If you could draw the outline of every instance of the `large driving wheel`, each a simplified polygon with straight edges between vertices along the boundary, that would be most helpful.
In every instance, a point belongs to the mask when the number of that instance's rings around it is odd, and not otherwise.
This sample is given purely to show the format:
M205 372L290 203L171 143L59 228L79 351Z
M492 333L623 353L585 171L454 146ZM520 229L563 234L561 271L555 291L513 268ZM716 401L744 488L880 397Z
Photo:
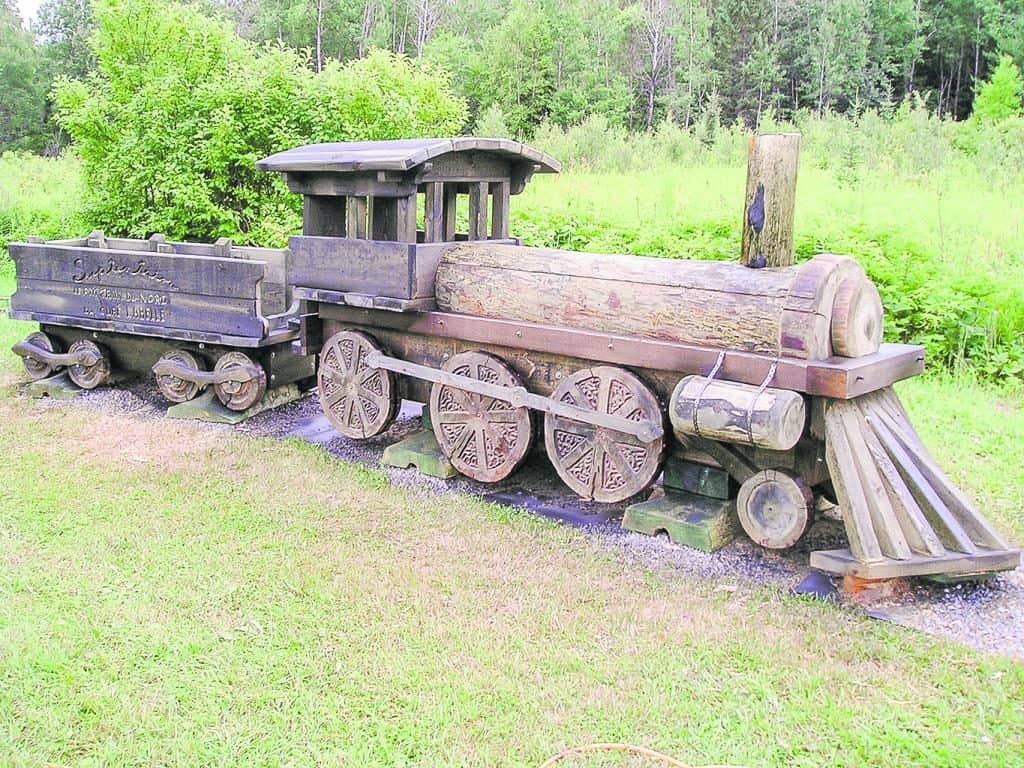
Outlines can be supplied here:
M83 362L70 365L67 370L69 376L74 383L83 389L92 389L105 384L109 381L111 370L110 361L103 349L91 340L87 339L79 339L72 343L69 349L69 354L80 354Z
M545 414L545 445L549 458L562 480L581 497L607 503L623 501L646 489L656 477L660 469L664 448L664 436L646 443L637 437L611 429L587 424L560 416ZM641 380L628 371L613 366L596 366L573 373L563 380L552 395L555 400L587 410L616 416L640 423L661 423L663 416L656 396Z
M336 430L349 438L362 439L372 437L385 431L395 418L398 408L397 388L394 375L390 371L369 366L366 362L367 355L382 350L370 336L356 331L341 331L329 337L321 352L317 377L321 408Z
M504 479L524 460L529 451L533 436L531 417L527 406L514 407L506 401L463 390L451 385L434 383L430 397L430 415L436 437L443 452L459 472L480 482L494 482ZM454 355L444 366L442 370L488 383L511 388L522 386L519 377L500 358L481 352L471 351Z

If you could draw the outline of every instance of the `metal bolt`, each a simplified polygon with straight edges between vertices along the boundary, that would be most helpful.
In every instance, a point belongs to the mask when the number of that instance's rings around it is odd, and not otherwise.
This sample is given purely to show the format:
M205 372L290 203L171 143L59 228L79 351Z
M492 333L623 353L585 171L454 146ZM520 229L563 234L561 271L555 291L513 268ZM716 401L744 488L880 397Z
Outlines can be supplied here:
M272 351L270 355L272 359L273 358L276 358L276 351Z
M448 360L450 356L449 353L445 353L442 355L442 359L446 361Z
M609 342L608 345L608 349L610 350L614 349L614 346L612 342Z
M556 371L555 375L555 379L559 379L562 377L562 373L560 371Z
M516 337L522 338L522 332L521 330L517 330L515 333Z
M201 349L201 350L206 348L206 347L205 343L199 343L198 347Z

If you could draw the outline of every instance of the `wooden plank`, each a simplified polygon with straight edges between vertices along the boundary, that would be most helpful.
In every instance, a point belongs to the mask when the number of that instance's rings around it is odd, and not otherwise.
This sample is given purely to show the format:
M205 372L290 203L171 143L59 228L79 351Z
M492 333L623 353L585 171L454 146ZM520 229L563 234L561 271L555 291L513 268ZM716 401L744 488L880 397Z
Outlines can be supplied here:
M11 309L23 313L69 318L79 318L163 329L176 328L238 336L262 337L265 330L254 299L220 297L145 289L87 285L76 285L51 281L19 278L17 291L11 298Z
M446 242L452 242L456 240L457 226L457 202L458 198L456 185L452 184L444 184L443 207L443 220L444 222L442 240Z
M288 273L292 285L341 291L349 291L374 296L389 296L397 298L414 298L415 279L412 273L415 263L411 255L415 246L408 243L319 237L294 236L289 240L290 258Z
M861 396L890 385L895 382L921 374L924 370L925 352L923 347L915 345L883 344L877 353L859 358L830 358L819 361L810 361L807 368L808 380L806 392L845 399Z
M20 279L42 280L71 285L90 286L184 293L232 298L253 299L257 296L257 284L264 278L264 266L262 262L201 256L125 251L52 245L10 244L10 251Z
M432 243L444 242L444 184L440 182L431 182L424 185L425 191L424 232L426 243Z
M973 505L963 492L951 482L938 466L927 456L915 450L914 442L905 436L900 424L892 419L888 414L882 413L880 418L903 447L927 482L952 514L956 516L962 526L969 534L972 540L981 546L997 549L1009 547L1005 540L991 524Z
M862 562L880 561L884 557L879 540L874 529L871 511L856 466L857 458L848 441L845 425L841 417L843 403L835 403L826 414L826 459L833 485L838 497L851 550L856 558Z
M469 184L469 240L485 240L487 236L488 192L490 185L486 182L477 182Z
M346 237L346 219L347 205L345 197L334 197L311 195L305 195L303 201L304 205L303 228L303 235Z
M510 183L505 181L490 184L492 203L490 236L493 241L509 237L510 193Z
M347 197L348 205L347 219L348 225L348 237L356 239L366 239L368 228L368 205L366 197L357 196Z
M418 197L415 193L409 196L396 199L395 209L396 223L395 240L415 244L417 240L417 203Z
M866 441L856 402L837 403L832 406L844 430L847 443L853 455L853 462L842 469L847 473L857 473L870 514L872 526L883 555L890 558L905 560L911 558L911 550L898 517L895 513L885 486Z
M810 567L827 573L857 576L870 579L883 579L932 575L964 576L1013 570L1020 565L1020 552L1016 550L1002 550L994 552L982 552L972 555L949 553L942 557L918 556L902 561L884 559L876 562L862 562L849 550L826 550L813 552L810 556Z
M365 172L360 174L310 173L286 173L285 179L290 191L303 195L343 197L349 196L404 197L415 192L416 184L412 178L396 181L381 181L376 172Z
M936 533L946 548L970 554L978 552L979 548L968 533L935 491L926 477L921 473L913 459L889 429L883 417L874 421L874 429L880 440L894 462L911 492Z
M859 428L884 485L893 511L897 518L909 545L914 552L935 557L943 555L947 552L917 502L903 481L899 471L875 434L872 423L872 404L865 397L853 401L859 411L858 418Z
M485 180L492 181L508 180L511 176L511 168L509 159L484 152L466 151L435 157L430 161L430 166L419 175L420 181L453 181L474 183Z

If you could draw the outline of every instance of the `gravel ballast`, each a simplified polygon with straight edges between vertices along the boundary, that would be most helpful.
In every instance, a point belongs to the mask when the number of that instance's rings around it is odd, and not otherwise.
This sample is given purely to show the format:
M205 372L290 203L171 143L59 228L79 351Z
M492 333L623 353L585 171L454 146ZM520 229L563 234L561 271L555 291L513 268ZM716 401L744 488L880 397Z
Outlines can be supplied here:
M493 500L521 499L530 510L582 527L595 546L665 575L701 579L729 592L767 587L784 591L791 590L808 575L808 549L841 546L842 526L826 519L814 527L801 548L784 553L763 550L742 537L712 555L672 543L663 537L650 537L621 529L618 520L623 506L594 504L577 498L563 486L541 455L533 455L511 478L491 486L460 477L448 481L423 475L415 470L379 466L384 448L420 428L420 405L406 402L391 429L377 437L357 442L338 435L325 420L315 393L288 404L259 414L234 427L196 422L205 428L281 439L297 438L322 445L333 457L382 470L394 486L425 495L467 493ZM983 581L946 584L916 581L907 588L881 598L865 595L841 600L842 604L876 618L968 645L980 651L1024 660L1024 567ZM109 388L83 392L71 401L39 400L41 408L80 407L146 420L164 417L167 407L149 381L134 380Z

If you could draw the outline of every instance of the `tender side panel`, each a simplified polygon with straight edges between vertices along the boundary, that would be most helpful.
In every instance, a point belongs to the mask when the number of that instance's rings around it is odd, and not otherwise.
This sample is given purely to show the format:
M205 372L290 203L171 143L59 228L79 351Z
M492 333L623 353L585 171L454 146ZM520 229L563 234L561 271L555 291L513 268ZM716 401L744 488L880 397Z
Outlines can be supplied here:
M229 337L263 338L266 329L259 313L259 295L265 267L262 262L213 257L150 253L47 244L15 244L9 247L17 269L18 287L11 299L11 315L71 326L80 321L84 327L179 336L182 332Z

